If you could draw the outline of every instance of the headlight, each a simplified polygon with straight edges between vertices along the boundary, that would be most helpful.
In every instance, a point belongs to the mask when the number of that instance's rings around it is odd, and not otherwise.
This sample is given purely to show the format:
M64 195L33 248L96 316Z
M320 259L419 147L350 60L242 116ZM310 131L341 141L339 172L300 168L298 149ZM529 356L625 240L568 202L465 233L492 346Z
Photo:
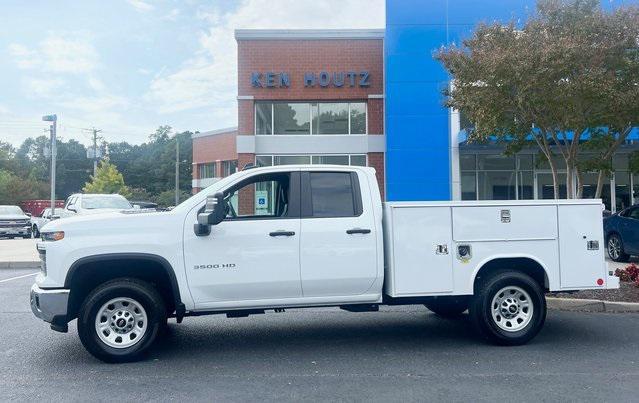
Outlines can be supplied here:
M45 232L41 233L42 240L45 241L58 241L63 239L64 237L64 231L57 231L55 232Z

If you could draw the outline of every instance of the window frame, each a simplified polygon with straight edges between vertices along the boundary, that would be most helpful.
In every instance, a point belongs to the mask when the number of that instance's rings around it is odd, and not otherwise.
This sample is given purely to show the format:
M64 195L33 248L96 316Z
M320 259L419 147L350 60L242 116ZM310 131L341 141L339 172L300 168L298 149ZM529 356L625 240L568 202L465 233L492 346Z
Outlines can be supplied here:
M319 219L324 218L356 218L362 216L363 212L363 204L359 176L356 171L342 171L320 170L314 170L310 171L301 171L301 218ZM313 173L326 173L349 174L351 181L351 190L353 198L353 207L354 215L337 215L317 217L313 215L312 195L311 180L310 175Z
M264 176L289 175L289 206L287 216L280 217L267 215L261 216L256 215L240 217L225 217L222 221L252 221L273 220L296 219L300 219L300 207L301 201L300 192L301 180L299 171L279 171L253 175L238 182L223 190L224 198L229 192L238 190L245 186L259 182L256 178ZM203 211L204 207L201 210Z
M313 164L313 157L332 156L348 156L349 164L344 166L368 167L369 165L368 154L364 153L355 153L351 154L256 154L255 157L254 162L256 166L285 166L287 165L274 164L276 157L287 157L310 156L310 165L327 165L325 164ZM364 158L365 165L352 165L352 157L354 156L359 157L363 156ZM270 160L270 165L258 165L258 157L269 158Z
M301 136L341 136L349 135L361 136L369 134L368 119L369 115L368 108L368 100L334 100L300 101L272 100L256 100L253 104L254 136ZM276 103L289 104L305 104L309 105L309 134L284 134L275 132L275 117L274 106ZM348 133L324 134L314 133L313 128L313 105L317 106L319 114L319 105L323 103L328 104L348 104ZM257 108L258 104L270 104L271 108L271 133L263 134L257 132ZM365 122L365 133L359 134L353 134L351 124L351 104L360 103L364 104ZM319 115L318 116L318 125L319 123Z

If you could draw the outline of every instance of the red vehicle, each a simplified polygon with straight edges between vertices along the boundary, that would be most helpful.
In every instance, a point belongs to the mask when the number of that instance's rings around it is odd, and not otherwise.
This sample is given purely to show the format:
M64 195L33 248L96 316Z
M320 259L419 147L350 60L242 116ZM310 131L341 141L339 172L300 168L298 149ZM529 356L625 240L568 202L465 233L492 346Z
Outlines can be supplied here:
M50 200L26 200L20 203L20 207L26 212L30 213L33 217L40 216L44 209L50 207ZM55 200L55 208L62 208L64 205L64 200Z

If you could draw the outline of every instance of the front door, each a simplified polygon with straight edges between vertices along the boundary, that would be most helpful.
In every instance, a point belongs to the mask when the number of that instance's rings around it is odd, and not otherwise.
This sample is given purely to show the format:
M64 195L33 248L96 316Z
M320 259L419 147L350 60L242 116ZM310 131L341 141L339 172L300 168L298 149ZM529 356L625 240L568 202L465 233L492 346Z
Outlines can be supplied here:
M313 171L302 173L302 214L301 227L302 235L300 248L303 297L357 296L367 293L377 278L377 247L375 222L370 195L366 199L362 197L358 174L354 172L336 172Z
M246 179L224 191L224 198L228 211L225 220L212 228L209 236L196 236L190 228L196 221L198 209L190 213L185 225L184 246L185 262L189 286L197 309L222 307L229 302L245 301L246 306L259 305L260 301L276 299L301 297L299 254L300 231L299 204L299 172L278 172L265 174L258 174Z

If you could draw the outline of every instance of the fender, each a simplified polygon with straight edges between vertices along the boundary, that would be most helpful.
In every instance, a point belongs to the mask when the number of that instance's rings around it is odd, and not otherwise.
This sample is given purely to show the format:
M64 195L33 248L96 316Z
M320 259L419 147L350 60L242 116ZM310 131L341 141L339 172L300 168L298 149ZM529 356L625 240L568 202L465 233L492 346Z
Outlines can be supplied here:
M537 263L543 269L545 276L549 283L550 288L550 278L548 274L548 270L547 266L540 261L537 257L527 254L499 254L497 255L492 255L487 257L478 263L474 269L470 279L469 289L472 290L474 287L475 280L478 273L486 264L492 261L499 259L512 259L516 258L523 259L529 259Z
M181 322L185 312L185 307L181 300L180 292L175 273L170 263L164 258L158 255L142 253L109 253L87 256L76 260L70 267L65 278L64 288L70 288L72 280L78 268L85 264L111 260L150 260L160 264L168 276L174 297L174 301L176 309L176 318L178 323Z

